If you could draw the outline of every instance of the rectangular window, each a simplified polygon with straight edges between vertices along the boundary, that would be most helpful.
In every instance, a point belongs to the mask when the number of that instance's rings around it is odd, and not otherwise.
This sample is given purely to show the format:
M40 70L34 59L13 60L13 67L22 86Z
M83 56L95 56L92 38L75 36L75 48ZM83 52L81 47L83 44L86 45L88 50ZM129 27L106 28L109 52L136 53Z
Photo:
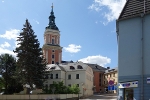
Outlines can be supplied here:
M52 61L52 64L54 64L54 61Z
M101 73L99 73L99 78L101 78Z
M99 79L99 82L101 82L101 79Z
M45 79L48 79L49 78L47 73L45 76Z
M113 77L115 77L115 73L114 72Z
M52 58L54 58L54 55L52 55Z
M67 85L71 87L71 84L69 84Z
M56 74L56 79L58 79L58 74Z
M50 74L50 78L53 79L53 74Z
M77 84L77 87L79 87L79 84Z
M68 79L71 79L71 75L68 75Z
M76 79L79 79L79 74L76 74Z
M111 73L110 76L111 78Z

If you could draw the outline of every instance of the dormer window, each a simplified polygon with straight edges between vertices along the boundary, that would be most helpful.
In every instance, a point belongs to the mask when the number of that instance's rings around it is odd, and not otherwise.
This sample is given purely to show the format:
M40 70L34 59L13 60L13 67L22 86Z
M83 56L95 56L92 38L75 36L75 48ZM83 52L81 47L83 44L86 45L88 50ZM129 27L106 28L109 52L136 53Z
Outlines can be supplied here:
M84 68L80 65L78 65L77 67L78 69L82 69Z
M70 69L76 69L72 66L70 66Z
M55 67L51 67L50 69L55 69Z

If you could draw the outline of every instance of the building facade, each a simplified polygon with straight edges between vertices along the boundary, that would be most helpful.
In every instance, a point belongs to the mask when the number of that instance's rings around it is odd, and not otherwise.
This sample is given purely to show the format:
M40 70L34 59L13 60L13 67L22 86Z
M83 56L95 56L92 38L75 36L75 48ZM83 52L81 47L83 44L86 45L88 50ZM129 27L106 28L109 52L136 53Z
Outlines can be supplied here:
M118 19L116 24L118 44L118 77L119 87L118 96L119 98L123 98L123 100L129 100L127 99L136 100L148 100L150 97L149 92L150 94L150 86L149 82L150 74L149 69L150 71L150 60L149 62L150 56L150 40L149 42L150 32L149 28L150 26L150 0L127 0L125 5Z
M45 86L49 86L49 88L52 83L53 85L53 81L58 82L63 81L66 86L71 86L75 84L78 86L79 86L80 90L80 96L84 96L93 95L93 72L92 68L85 64L81 62L76 62L72 63L68 63L56 64L51 64L47 65L47 76L46 80L47 79L44 84Z
M107 69L103 75L103 85L105 88L104 87L104 92L111 93L117 93L117 89L118 79L118 68L113 68L115 69Z
M44 37L44 44L42 48L44 56L45 57L48 64L50 64L61 63L62 59L62 47L60 45L60 32L58 28L55 23L55 18L53 10L53 6L52 5L52 10L49 17L49 23L47 27L45 28Z
M105 88L103 85L103 75L106 69L106 68L103 67L96 64L91 64L87 63L87 65L91 67L93 71L94 79L93 77L93 81L94 89L93 87L94 93L103 93Z

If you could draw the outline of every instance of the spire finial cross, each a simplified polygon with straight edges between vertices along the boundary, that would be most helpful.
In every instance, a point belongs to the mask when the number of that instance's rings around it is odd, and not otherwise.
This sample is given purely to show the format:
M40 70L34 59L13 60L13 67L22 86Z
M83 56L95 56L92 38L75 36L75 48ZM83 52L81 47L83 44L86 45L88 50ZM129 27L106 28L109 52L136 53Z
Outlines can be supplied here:
M51 7L52 7L53 10L53 2Z

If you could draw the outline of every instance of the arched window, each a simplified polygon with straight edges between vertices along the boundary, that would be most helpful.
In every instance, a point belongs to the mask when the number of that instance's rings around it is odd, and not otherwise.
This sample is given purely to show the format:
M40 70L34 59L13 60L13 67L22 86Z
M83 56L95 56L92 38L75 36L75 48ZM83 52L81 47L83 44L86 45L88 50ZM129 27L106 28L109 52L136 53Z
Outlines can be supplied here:
M72 66L70 66L70 69L76 69Z
M82 69L84 68L80 65L78 65L77 67L78 69Z

